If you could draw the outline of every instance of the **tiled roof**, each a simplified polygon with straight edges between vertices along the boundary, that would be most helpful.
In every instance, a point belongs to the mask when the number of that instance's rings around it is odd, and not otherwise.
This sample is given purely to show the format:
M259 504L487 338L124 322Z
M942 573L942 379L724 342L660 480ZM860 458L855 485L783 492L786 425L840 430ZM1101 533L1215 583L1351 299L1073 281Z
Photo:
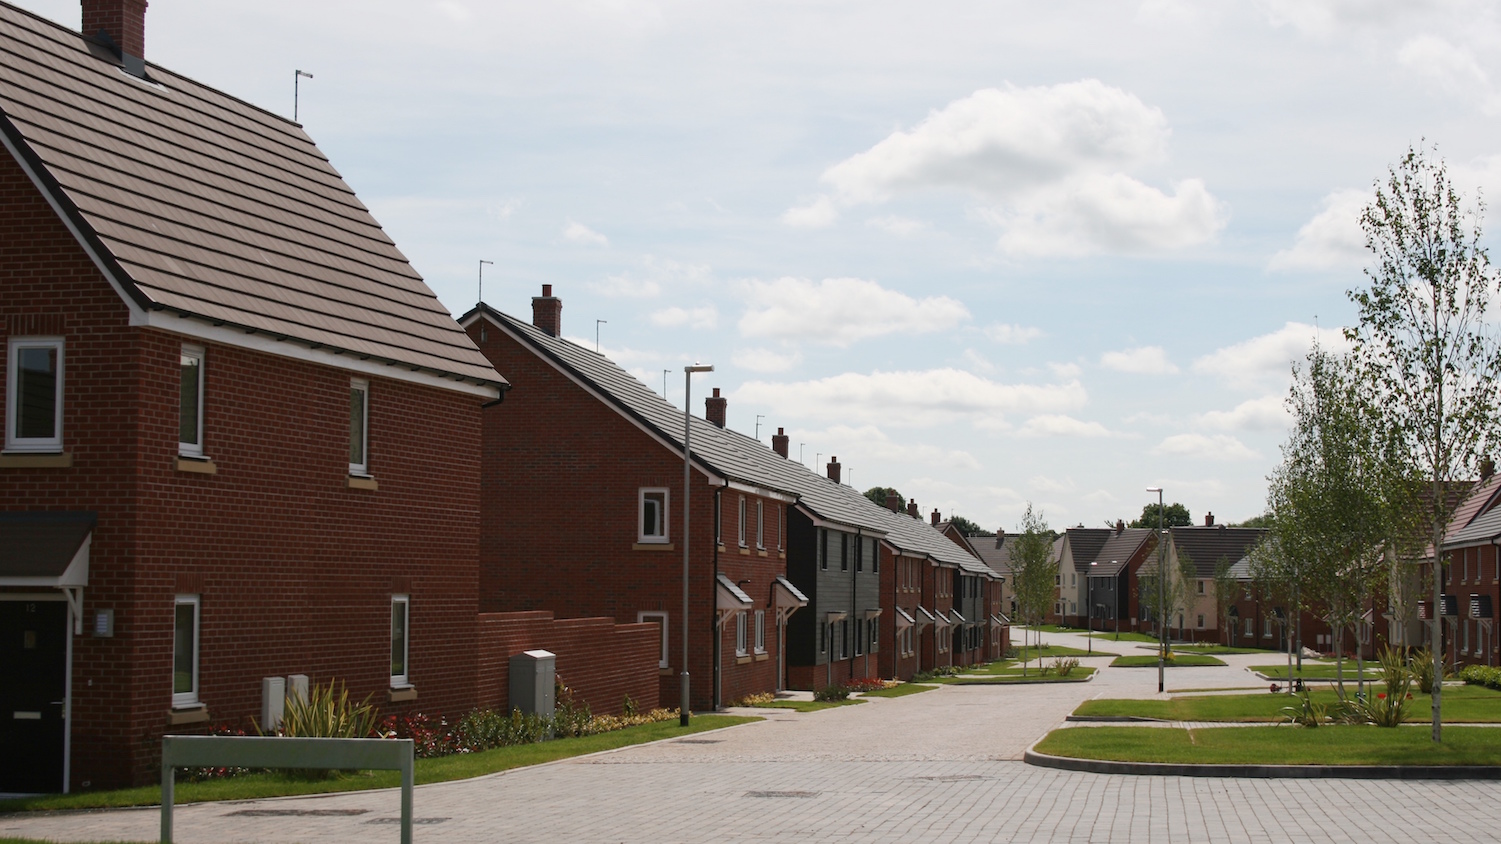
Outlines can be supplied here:
M1087 528L1078 527L1067 529L1065 533L1072 556L1075 571L1082 572L1089 568L1092 561L1098 560L1099 551L1114 531L1106 528Z
M1019 534L1000 533L995 537L975 537L971 539L971 543L982 561L994 571L1005 578L1010 576L1010 567L1009 562L1012 543Z
M125 73L111 53L72 31L0 2L0 132L138 309L167 313L415 370L492 385L505 384L300 126L158 66L146 65L150 82Z
M1475 485L1457 507L1449 522L1444 541L1446 549L1474 543L1478 538L1488 542L1490 535L1481 536L1488 528L1479 527L1479 533L1467 530L1471 525L1496 512L1492 509L1501 493L1501 475L1492 475L1491 477Z
M1128 565L1129 561L1146 543L1150 542L1154 531L1150 529L1136 528L1125 528L1119 534L1112 530L1109 537L1096 553L1094 559L1098 565L1091 566L1091 573L1097 576L1111 576L1117 574Z
M695 459L721 477L793 496L819 519L878 535L897 548L979 574L991 575L991 570L923 520L879 506L848 485L837 483L797 462L785 459L758 440L715 425L697 416L691 416L691 443ZM683 412L606 357L567 340L547 334L526 322L482 304L459 319L466 325L481 315L597 392L605 400L676 449L682 448Z
M1268 532L1265 528L1235 528L1217 525L1211 526L1170 527L1172 541L1177 554L1188 556L1193 563L1198 577L1205 578L1213 577L1216 566L1221 559L1227 560L1233 565L1248 555L1250 551Z

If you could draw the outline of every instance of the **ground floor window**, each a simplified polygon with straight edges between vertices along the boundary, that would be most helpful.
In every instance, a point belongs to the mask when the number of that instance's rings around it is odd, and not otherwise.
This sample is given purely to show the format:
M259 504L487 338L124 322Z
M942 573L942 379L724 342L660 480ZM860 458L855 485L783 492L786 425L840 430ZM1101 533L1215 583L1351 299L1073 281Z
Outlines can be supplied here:
M409 595L394 595L391 604L391 660L390 683L393 689L410 685L409 678Z
M754 650L758 654L764 654L766 651L765 628L765 610L756 610L755 615Z
M736 613L736 652L737 656L745 656L747 652L747 619L745 611L740 611Z
M183 594L175 597L173 674L172 705L176 707L196 706L199 702L199 636L201 596L194 594Z
M659 668L669 668L668 623L668 613L661 611L643 611L638 613L638 622L653 622L659 625Z

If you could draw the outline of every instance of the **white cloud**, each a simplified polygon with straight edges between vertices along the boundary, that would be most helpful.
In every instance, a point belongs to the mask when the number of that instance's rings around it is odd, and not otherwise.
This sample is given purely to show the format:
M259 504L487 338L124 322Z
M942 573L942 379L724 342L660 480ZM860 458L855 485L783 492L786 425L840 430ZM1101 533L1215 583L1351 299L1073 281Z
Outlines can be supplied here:
M1057 377L1064 380L1070 380L1078 378L1082 372L1081 367L1073 363L1048 363L1049 370Z
M735 351L732 356L732 362L738 367L756 372L769 373L786 371L798 365L802 359L801 354L795 351L785 353L763 348L749 348Z
M1277 26L1289 25L1306 34L1323 36L1347 30L1355 26L1388 24L1408 13L1425 14L1426 8L1436 5L1430 0L1259 0L1270 22Z
M1139 181L1125 172L1163 160L1170 131L1163 113L1129 93L1092 79L1046 87L983 89L933 112L912 130L894 132L876 145L829 168L820 178L834 190L807 207L791 209L783 216L827 225L843 206L882 202L898 194L933 189L952 189L974 194L995 205L982 211L980 216L1001 228L1000 248L1014 255L1066 255L1182 248L1209 240L1225 223L1225 210L1198 179L1180 180L1169 194Z
M1084 495L1083 499L1088 502L1095 504L1108 504L1116 502L1118 500L1117 496L1106 490L1102 489L1098 489Z
M867 225L877 228L899 237L907 237L929 228L928 224L921 221L894 215L868 219Z
M783 223L791 226L803 228L820 228L830 226L839 219L839 211L828 196L821 196L804 206L792 208L784 212L780 218Z
M1298 230L1293 247L1274 254L1268 266L1273 270L1329 269L1364 266L1369 257L1359 220L1363 209L1373 201L1373 195L1367 190L1336 190L1322 200L1322 210Z
M1340 328L1318 328L1304 323L1288 322L1283 328L1221 349L1197 359L1192 366L1193 372L1218 378L1236 387L1250 387L1284 384L1289 383L1292 363L1303 360L1317 336L1320 345L1326 351L1338 354L1347 351L1349 347Z
M996 371L996 367L988 358L973 349L966 349L962 356L963 361L973 370L983 374L992 374Z
M1101 357L1101 364L1109 369L1125 373L1154 375L1175 374L1180 370L1168 358L1163 348L1156 346L1147 346L1117 351L1105 352Z
M436 8L451 20L456 23L467 23L472 17L472 12L465 6L452 0L442 0L436 4Z
M711 304L693 308L685 308L674 306L654 312L649 316L650 323L658 327L670 328L686 326L695 329L712 329L718 325L718 312L716 307Z
M1452 95L1478 102L1483 110L1493 114L1501 109L1501 98L1497 97L1487 73L1469 50L1438 36L1427 34L1408 39L1397 53L1399 64L1435 83Z
M1199 459L1228 461L1256 459L1260 456L1231 435L1214 435L1190 434L1169 435L1151 449L1151 453L1160 456L1173 456Z
M1073 492L1077 487L1071 477L1065 477L1061 479L1056 479L1041 475L1037 475L1030 478L1028 482L1030 488L1041 492L1055 494Z
M1023 437L1059 437L1096 438L1112 436L1111 432L1098 422L1086 422L1066 415L1048 414L1031 417L1018 429L1017 435Z
M846 373L816 380L788 383L753 381L742 385L737 394L742 401L761 404L785 415L836 420L853 419L874 424L910 426L926 426L965 419L972 421L999 420L1009 413L1031 415L1079 410L1087 401L1087 392L1078 382L1050 385L1020 384L1000 384L969 372L947 368L922 371L878 372L868 374Z
M563 237L571 242L585 245L608 246L608 238L604 235L583 224L570 220L563 229Z
M894 440L875 425L850 426L846 425L834 425L824 430L799 433L799 441L819 443L841 457L841 464L848 468L868 468L871 473L869 484L862 482L862 487L875 486L879 481L873 476L880 466L898 463L911 463L928 466L936 465L959 470L971 470L980 468L979 462L968 452L956 449L948 449L921 442L903 442Z
M1289 420L1283 395L1272 394L1260 398L1247 400L1228 411L1210 411L1199 415L1196 421L1204 427L1220 430L1281 430L1287 427Z
M747 281L741 290L748 307L738 323L742 336L811 340L845 348L856 341L891 334L924 334L950 329L970 318L964 304L945 296L915 299L900 292L884 288L875 282L853 278L838 278L815 281L786 277L771 282Z
M700 285L712 279L712 271L708 265L685 264L671 259L661 259L646 254L640 259L636 268L608 276L602 281L590 283L589 288L600 295L612 298L653 298L659 296L664 289Z
M1037 327L1014 324L996 324L984 328L985 335L997 343L1006 344L1022 345L1044 336L1044 331Z

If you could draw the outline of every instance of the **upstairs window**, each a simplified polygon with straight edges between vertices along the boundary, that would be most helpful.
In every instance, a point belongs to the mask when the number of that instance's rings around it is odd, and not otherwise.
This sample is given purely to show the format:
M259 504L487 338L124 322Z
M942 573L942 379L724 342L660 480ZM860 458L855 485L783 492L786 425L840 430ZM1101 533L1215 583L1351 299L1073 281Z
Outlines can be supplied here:
M184 456L203 457L203 392L205 351L201 346L183 345L180 356L179 453Z
M667 520L669 493L666 488L645 488L640 490L639 501L639 530L638 541L642 543L664 543L668 541L668 524Z
M840 533L840 571L847 571L849 567L849 534Z
M756 545L758 549L765 550L764 531L764 502L758 500L756 506Z
M741 495L738 500L739 529L738 527L739 544L742 548L747 547L747 507L745 498Z
M821 528L817 530L818 542L818 548L819 566L821 570L828 570L828 542L827 531Z
M63 340L59 337L19 338L9 339L7 356L7 393L5 450L9 451L30 452L57 452L62 450L63 349Z
M359 476L369 475L368 454L368 430L369 382L361 379L352 379L350 389L349 474Z

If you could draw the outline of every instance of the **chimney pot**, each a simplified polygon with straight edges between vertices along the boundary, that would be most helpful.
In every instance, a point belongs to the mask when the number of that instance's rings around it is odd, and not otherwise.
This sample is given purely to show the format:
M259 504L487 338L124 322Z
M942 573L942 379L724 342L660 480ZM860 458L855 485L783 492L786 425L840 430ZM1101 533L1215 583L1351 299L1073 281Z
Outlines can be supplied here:
M147 0L81 0L82 12L82 35L95 39L102 31L124 55L144 60L144 35Z
M837 461L837 456L833 456L827 466L827 474L828 478L837 483L841 483L841 475L842 465Z
M938 509L934 509L932 512L930 517L932 525L936 527L941 522L941 514Z
M777 434L772 437L772 446L773 450L785 459L788 459L789 451L789 438L785 435L783 427L778 427Z
M909 516L915 518L920 518L919 509L914 499L909 499L907 503L906 511Z
M1118 519L1116 527L1116 531L1117 535L1122 534L1125 528L1124 521L1120 519Z
M997 531L996 535L995 544L995 549L1001 549L1003 546L1005 535L1004 529L1002 529Z
M1215 526L1214 516L1212 512L1206 512L1205 521L1205 526Z
M561 336L561 318L562 304L561 300L553 296L552 284L543 284L542 289L542 296L532 298L533 316L533 325L550 336L555 337Z
M889 510L894 513L899 513L901 510L901 501L894 489L889 488L885 490L885 503Z
M726 427L727 399L720 396L720 388L715 387L711 397L706 398L706 419L718 427L722 428Z

